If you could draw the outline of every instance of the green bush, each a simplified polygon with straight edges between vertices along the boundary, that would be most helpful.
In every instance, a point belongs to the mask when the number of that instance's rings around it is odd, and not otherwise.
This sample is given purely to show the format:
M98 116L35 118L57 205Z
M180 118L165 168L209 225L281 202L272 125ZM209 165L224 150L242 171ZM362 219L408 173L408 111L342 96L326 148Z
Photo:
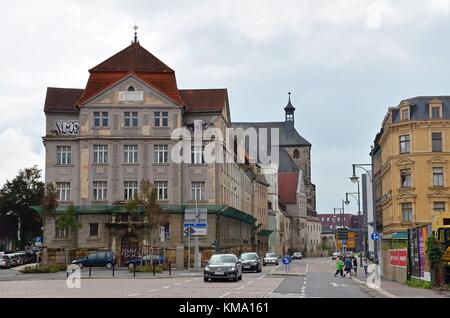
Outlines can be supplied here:
M415 288L431 289L432 287L432 286L431 282L426 281L414 278L411 277L406 283L407 286Z
M43 264L39 264L35 266L27 266L20 270L21 273L55 273L61 271L66 271L67 266L66 265L56 264L49 264L45 265Z
M136 266L135 271L138 272L149 272L153 273L153 266L151 265L144 265L140 266ZM163 268L161 265L157 265L155 268L155 272L158 273L159 273L163 272ZM129 272L133 273L133 269L131 268L129 268Z

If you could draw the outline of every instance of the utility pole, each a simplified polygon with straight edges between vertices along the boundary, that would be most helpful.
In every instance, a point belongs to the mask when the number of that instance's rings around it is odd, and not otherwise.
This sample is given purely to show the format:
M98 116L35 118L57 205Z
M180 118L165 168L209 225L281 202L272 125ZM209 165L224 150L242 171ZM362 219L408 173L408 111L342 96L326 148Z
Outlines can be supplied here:
M194 261L194 269L197 273L200 269L199 252L199 237L197 234L195 237L195 242ZM197 199L198 201L197 193L195 193L196 197L195 196L196 210L196 223L199 224L200 222L200 216L198 208Z

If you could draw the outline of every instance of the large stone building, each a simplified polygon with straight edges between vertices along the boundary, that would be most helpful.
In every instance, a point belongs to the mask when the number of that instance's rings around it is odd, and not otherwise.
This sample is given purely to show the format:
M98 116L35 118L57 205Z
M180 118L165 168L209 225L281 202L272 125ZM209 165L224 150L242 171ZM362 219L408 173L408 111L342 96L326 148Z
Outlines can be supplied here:
M267 251L269 230L267 183L258 166L247 161L243 163L204 163L203 147L192 147L192 162L174 163L170 153L178 141L171 138L173 129L184 127L193 129L195 120L202 120L206 127L215 127L224 133L231 123L228 95L226 89L178 89L175 72L141 46L136 37L130 46L89 70L90 76L84 89L60 88L48 88L45 103L46 133L43 138L46 152L45 180L56 184L59 201L58 213L62 212L70 205L74 205L82 228L71 235L70 248L80 254L99 249L109 249L114 250L121 264L132 254L142 253L147 246L159 248L163 245L158 239L147 242L141 228L124 208L123 203L138 193L141 180L149 180L157 187L158 202L170 218L165 227L166 240L164 244L169 258L175 258L175 249L187 245L187 238L183 235L184 209L199 206L208 209L208 235L200 238L200 248L205 256L211 253L214 240L223 252L239 253L246 250ZM54 218L45 223L44 244L53 252L65 244L68 234L66 230L56 228ZM236 148L223 142L223 151L234 157Z
M397 237L406 238L406 231L411 228L432 223L436 226L450 225L449 201L450 195L449 189L450 133L450 96L440 96L438 97L418 97L402 101L397 107L390 108L382 123L382 128L375 138L374 147L371 153L374 168L374 185L376 205L376 218L378 229L381 233L384 240Z
M240 128L247 132L253 128L257 130L258 138L258 160L265 172L269 187L269 201L274 211L277 224L271 235L278 236L271 241L276 244L269 249L279 255L299 251L306 255L315 256L320 254L321 238L321 228L320 221L316 215L316 195L315 186L311 180L311 144L299 134L294 125L295 115L295 109L291 102L290 93L288 103L284 109L285 113L285 121L279 122L233 122L233 127ZM265 136L260 130L267 129L267 147L264 151L271 150L273 129L278 130L278 164L263 164L260 157L261 145L265 145L266 141L259 140Z

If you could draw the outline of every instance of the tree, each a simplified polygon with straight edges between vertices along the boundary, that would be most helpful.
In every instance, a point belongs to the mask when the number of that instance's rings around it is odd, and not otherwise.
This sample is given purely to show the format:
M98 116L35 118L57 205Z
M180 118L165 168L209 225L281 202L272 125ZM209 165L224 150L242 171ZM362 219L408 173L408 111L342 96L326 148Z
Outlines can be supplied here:
M39 206L44 193L44 184L41 180L41 171L36 165L34 167L20 170L17 176L11 181L7 180L0 191L0 215L14 215L19 218L21 233L19 245L22 249L28 243L33 241L36 236L41 235L42 231L41 229L42 225L41 219L37 213L31 206Z
M136 197L124 204L125 210L138 219L138 224L142 224L144 227L144 233L147 246L156 241L156 233L158 233L157 229L161 226L163 226L168 223L169 218L168 213L163 211L157 202L158 195L157 188L147 180L142 180L140 186L140 191Z
M426 243L426 252L432 275L432 279L433 283L436 283L436 278L435 280L436 275L441 269L440 267L444 253L444 247L442 243L435 238L437 237L432 236L430 237L429 237Z
M41 201L41 217L44 229L45 227L48 219L56 217L56 209L58 206L58 198L56 188L54 184L50 183L45 186L45 191Z
M65 256L66 264L68 264L68 252L70 248L70 243L72 238L72 234L82 227L82 224L78 220L76 216L76 211L74 206L70 204L67 208L65 212L59 215L56 222L56 228L65 231L65 237L66 241L65 248Z

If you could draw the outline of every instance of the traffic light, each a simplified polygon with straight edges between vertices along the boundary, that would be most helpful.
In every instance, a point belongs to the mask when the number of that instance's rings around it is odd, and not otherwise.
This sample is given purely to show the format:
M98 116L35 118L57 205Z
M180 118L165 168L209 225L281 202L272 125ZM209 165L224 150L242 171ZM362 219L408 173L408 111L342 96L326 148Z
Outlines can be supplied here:
M348 240L348 229L346 228L342 228L338 229L337 235L337 239L340 240Z

